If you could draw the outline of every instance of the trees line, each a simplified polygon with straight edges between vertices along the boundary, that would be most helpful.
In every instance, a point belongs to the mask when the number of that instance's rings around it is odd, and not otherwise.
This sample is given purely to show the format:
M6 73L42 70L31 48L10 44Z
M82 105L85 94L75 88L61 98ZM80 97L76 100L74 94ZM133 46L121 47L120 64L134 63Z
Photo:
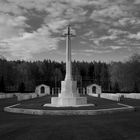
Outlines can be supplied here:
M85 62L73 61L72 64L72 69L73 79L77 81L78 83L78 87L85 87L91 84L95 83L102 86L103 93L104 92L139 92L140 90L140 55L136 54L132 56L125 62L112 62L109 64L102 62L94 62L96 61L89 62ZM13 92L17 91L22 92L29 92L34 91L35 87L40 84L46 84L52 87L60 87L61 85L61 81L64 80L65 74L65 63L63 62L60 63L55 61L48 60L31 62L23 61L8 61L4 59L0 59L0 92Z

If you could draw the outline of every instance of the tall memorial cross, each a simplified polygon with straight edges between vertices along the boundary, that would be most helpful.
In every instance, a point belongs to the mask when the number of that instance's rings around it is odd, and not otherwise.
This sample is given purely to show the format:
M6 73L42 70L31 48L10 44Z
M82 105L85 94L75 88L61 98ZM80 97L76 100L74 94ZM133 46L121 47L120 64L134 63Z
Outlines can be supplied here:
M84 106L88 106L92 104L87 104L87 98L85 97L80 97L80 95L77 91L77 81L73 81L72 76L71 59L71 37L75 36L71 33L71 30L70 25L68 25L67 30L67 32L62 36L66 37L66 73L64 81L61 81L61 91L58 95L58 97L52 97L51 100L51 104L45 104L44 106L62 107L66 107L71 106L75 107Z
M66 37L66 70L65 81L68 80L72 80L72 74L71 59L71 37L74 37L76 35L72 34L71 30L71 26L69 24L67 27L67 32L63 34L65 35L62 36Z

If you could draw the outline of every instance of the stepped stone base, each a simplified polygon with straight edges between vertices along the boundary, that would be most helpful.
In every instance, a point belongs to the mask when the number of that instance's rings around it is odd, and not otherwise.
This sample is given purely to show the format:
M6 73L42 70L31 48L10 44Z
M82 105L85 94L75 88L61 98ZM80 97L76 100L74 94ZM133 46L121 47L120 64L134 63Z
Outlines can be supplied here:
M89 106L94 106L94 104L87 104L87 98L85 97L62 97L64 98L60 97L52 97L51 100L51 104L46 104L43 106L50 107L74 107Z
M80 97L79 93L78 95L76 88L77 90L77 82L75 81L70 80L72 79L66 79L66 80L61 82L61 93L57 96L59 97L52 97L51 100L51 104L46 104L43 106L58 107L72 107L87 106L93 106L93 104L87 104L87 98L85 97Z
M46 104L43 106L57 107L73 107L88 106L95 106L92 104L87 104L87 98L85 97L68 97L64 98L56 97L52 97L51 100L51 104Z
M87 98L85 97L67 97L63 98L57 97L52 97L51 100L51 105L53 106L57 106L55 107L59 106L57 107L62 106L74 106L79 105L77 106L82 105L87 105Z

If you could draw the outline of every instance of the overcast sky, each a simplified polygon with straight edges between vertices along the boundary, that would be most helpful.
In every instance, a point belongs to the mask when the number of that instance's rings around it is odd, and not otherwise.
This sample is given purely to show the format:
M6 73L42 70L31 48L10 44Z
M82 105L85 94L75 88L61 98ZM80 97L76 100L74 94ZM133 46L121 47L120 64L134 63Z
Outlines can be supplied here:
M64 60L65 62L65 38L61 37L66 28L66 25L71 24L73 29L73 32L76 33L76 37L72 39L72 58L78 60L93 61L93 60L109 62L112 61L125 60L134 53L140 53L140 0L0 0L0 55L10 60L24 59L25 60L37 60L50 59L59 61Z

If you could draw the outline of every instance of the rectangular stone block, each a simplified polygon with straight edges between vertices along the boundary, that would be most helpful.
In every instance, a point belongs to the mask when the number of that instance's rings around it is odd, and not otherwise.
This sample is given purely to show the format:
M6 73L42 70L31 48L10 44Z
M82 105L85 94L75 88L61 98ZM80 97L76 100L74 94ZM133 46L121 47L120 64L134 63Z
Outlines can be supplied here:
M82 105L87 104L87 98L85 97L70 97L64 98L56 97L52 97L51 100L51 104L55 106L55 105L58 106L71 106Z
M77 82L75 81L69 80L65 80L67 81L62 81L61 84L61 94L60 92L59 97L63 97L61 98L66 97L79 97L79 94L77 92Z

